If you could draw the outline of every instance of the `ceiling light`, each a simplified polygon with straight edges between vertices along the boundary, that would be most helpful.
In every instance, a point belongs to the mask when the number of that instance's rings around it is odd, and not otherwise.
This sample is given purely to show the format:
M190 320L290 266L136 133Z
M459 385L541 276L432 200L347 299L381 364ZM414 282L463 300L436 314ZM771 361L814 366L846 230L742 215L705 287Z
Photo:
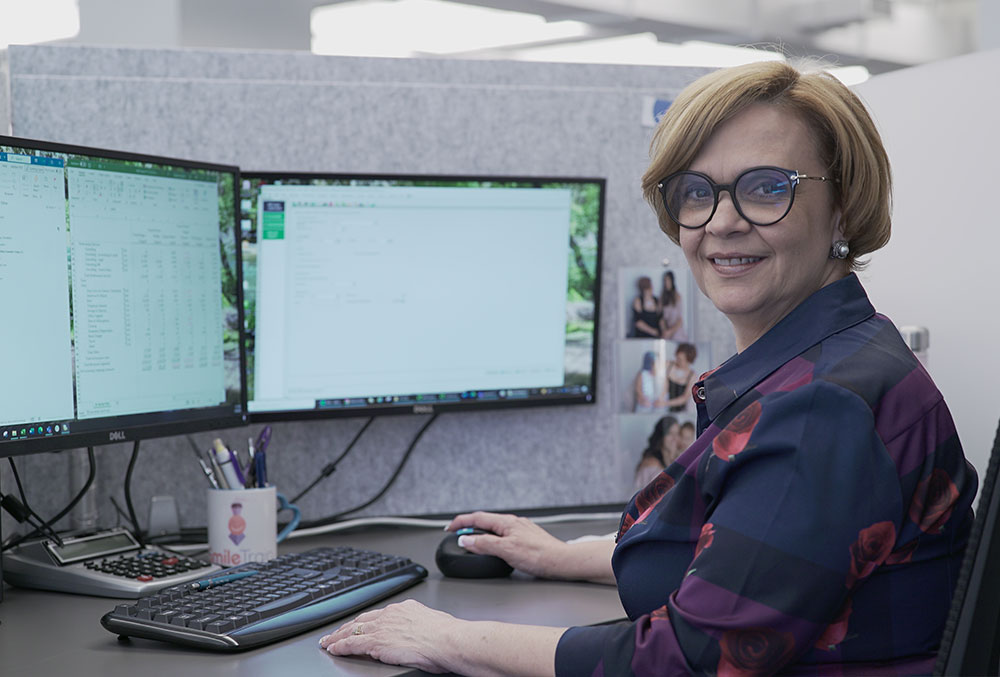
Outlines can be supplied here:
M642 33L601 39L581 41L571 43L514 50L512 58L523 60L680 66L724 67L765 60L784 60L780 53L757 48L740 47L699 41L690 41L680 44L660 43L652 33Z
M482 50L505 46L571 38L588 35L588 24L575 21L547 22L542 16L479 7L441 0L357 0L318 8L311 13L312 51L319 54L404 57L422 54L443 55Z
M3 19L0 23L0 48L5 48L11 44L32 44L70 38L78 34L80 27L80 18L77 0L33 0L29 2L21 0L1 0L0 7Z

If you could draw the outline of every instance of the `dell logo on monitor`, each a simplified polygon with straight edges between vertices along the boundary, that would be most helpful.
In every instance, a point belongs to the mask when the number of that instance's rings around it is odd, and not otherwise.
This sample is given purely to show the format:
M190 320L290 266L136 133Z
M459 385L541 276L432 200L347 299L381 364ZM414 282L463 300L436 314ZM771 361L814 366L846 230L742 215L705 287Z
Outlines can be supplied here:
M126 435L124 431L111 431L109 434L109 440L112 442L122 441L126 441Z
M413 414L430 414L434 413L434 409L432 405L426 404L418 404L413 406Z

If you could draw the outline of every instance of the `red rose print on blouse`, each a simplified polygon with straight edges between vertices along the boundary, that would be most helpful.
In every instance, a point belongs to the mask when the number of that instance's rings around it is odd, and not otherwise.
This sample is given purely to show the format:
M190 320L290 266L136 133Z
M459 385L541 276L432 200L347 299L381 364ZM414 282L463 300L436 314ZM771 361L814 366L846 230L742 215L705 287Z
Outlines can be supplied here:
M700 534L696 547L694 558L697 558L703 550L711 546L714 539L715 531L713 523L705 523L702 528Z
M829 625L815 643L815 647L821 650L827 651L831 651L844 640L847 633L848 624L848 620L852 610L852 601L849 597L845 602L835 620Z
M631 510L624 518L617 538L620 539L635 522L642 522L651 512L664 496L675 484L674 478L662 471L657 477L639 492L635 498L635 510L639 513L637 517L632 517Z
M884 562L891 552L895 542L896 532L892 522L884 521L872 525L860 531L857 541L850 546L851 563L846 583L847 587L852 587L855 582L870 575L875 568Z
M754 401L734 418L715 438L712 443L714 455L723 460L728 461L734 456L744 450L756 425L760 419L762 408L760 401Z
M794 653L795 643L792 633L781 632L768 628L753 628L744 630L732 630L724 633L720 642L721 657L717 670L717 677L748 677L753 675L772 674L792 659Z
M909 510L909 518L918 525L924 533L938 533L950 517L955 504L959 496L959 491L947 472L937 467L929 476L919 483L915 491Z

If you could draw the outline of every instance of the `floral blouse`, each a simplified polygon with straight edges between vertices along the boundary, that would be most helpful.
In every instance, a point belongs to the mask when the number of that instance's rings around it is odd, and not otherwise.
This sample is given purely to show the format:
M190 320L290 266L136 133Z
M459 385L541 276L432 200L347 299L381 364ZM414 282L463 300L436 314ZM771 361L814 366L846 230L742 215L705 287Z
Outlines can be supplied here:
M888 319L874 311L858 279L852 274L814 293L759 340L695 383L699 436L692 446L630 501L623 516L612 561L621 599L631 622L606 626L569 628L560 639L556 656L556 675L771 675L930 674L971 525L978 477L964 457L953 422L942 396Z

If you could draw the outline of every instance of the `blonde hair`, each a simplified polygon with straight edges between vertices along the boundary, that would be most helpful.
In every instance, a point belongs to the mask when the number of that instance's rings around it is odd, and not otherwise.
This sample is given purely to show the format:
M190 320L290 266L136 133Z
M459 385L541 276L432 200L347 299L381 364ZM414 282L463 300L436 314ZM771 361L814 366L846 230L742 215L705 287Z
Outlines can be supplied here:
M642 178L643 195L656 214L661 228L673 242L679 243L679 227L666 212L657 185L665 176L688 168L709 138L720 125L751 105L761 103L778 106L798 114L812 132L820 158L833 182L835 204L841 209L841 225L850 247L847 263L855 270L864 266L857 258L873 252L888 243L891 231L891 168L878 131L860 99L836 78L825 72L804 73L784 62L760 62L715 71L699 78L684 89L668 109L655 132L650 149L651 162Z

